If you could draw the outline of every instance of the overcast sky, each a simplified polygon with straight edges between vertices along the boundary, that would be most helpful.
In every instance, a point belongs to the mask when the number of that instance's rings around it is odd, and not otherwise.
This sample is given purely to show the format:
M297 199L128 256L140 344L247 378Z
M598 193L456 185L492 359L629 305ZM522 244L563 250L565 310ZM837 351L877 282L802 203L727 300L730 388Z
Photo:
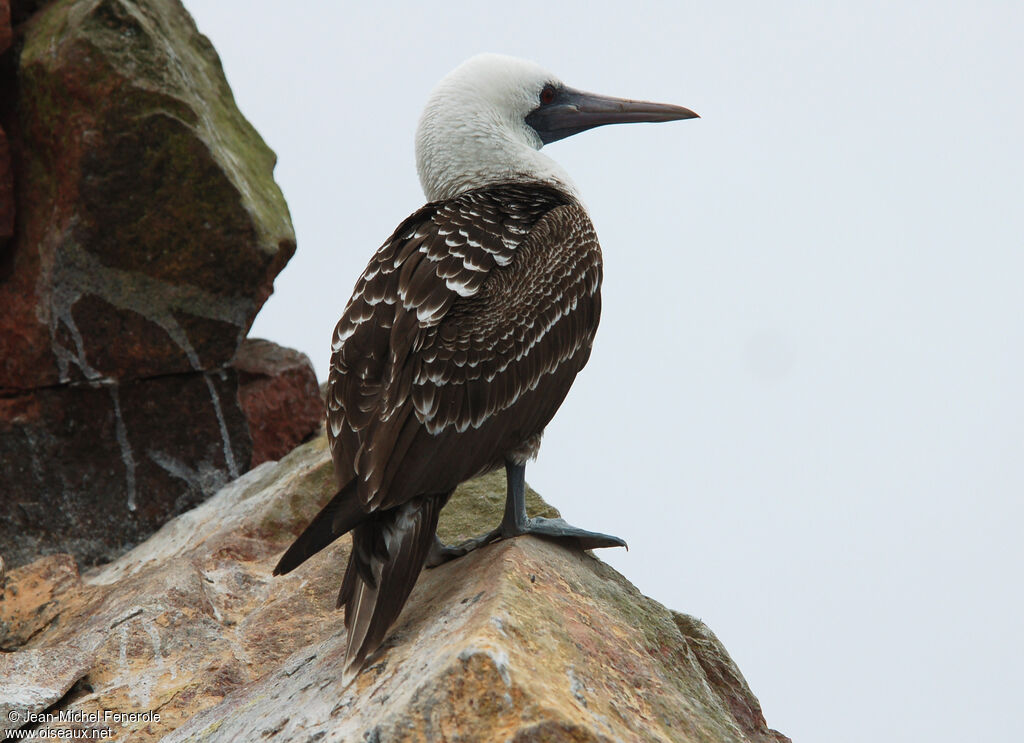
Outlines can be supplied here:
M414 165L413 135L420 110L433 84L462 60L483 50L526 56L583 90L683 104L702 114L700 121L600 128L546 148L572 175L592 214L605 255L604 307L594 353L548 432L527 479L574 524L623 536L632 548L600 553L643 591L673 609L702 617L725 643L761 701L769 724L802 742L1020 740L1020 694L1024 686L1024 394L1024 6L1021 2L671 3L445 3L444 11L417 4L190 1L186 4L219 52L240 108L280 157L276 173L291 210L299 246L252 332L307 352L325 379L332 329L363 266L397 223L423 203Z

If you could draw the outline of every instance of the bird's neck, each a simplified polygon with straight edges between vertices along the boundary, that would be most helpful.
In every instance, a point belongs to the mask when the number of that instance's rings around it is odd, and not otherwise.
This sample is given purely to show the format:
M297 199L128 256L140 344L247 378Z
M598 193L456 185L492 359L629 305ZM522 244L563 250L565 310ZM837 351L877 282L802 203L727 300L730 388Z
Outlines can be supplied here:
M417 139L417 166L422 187L429 201L448 200L466 191L500 183L530 181L549 184L578 198L577 190L568 175L556 162L508 131L502 125L480 121L464 121L435 128L428 125L421 126Z

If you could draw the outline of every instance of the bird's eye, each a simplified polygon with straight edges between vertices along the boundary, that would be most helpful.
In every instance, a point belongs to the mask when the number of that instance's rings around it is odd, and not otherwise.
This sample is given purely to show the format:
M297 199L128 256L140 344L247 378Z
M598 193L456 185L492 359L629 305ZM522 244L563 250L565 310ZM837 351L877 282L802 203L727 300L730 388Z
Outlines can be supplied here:
M542 90L540 94L540 102L545 105L550 104L553 102L556 96L556 91L554 86L548 83Z

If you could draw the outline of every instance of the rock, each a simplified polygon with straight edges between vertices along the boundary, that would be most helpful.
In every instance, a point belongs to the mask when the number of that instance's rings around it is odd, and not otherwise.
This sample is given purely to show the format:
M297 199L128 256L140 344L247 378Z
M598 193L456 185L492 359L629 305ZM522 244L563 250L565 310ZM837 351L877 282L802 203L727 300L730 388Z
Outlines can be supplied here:
M749 734L753 740L769 742L790 740L774 730L765 730L766 724L761 707L736 665L724 650L717 638L706 625L693 617L672 611L673 619L690 647L695 649L695 655L709 683L717 692L740 728Z
M0 654L0 733L32 724L31 715L38 715L65 696L74 683L87 673L95 661L88 653L73 645L61 645L42 649L33 649L11 654Z
M303 353L283 347L266 340L249 338L244 341L232 364L238 375L239 383L239 402L248 421L253 443L252 466L279 459L315 433L324 421L324 407L310 359Z
M28 715L40 713L64 697L73 684L87 674L96 661L91 654L74 644L59 643L55 645L16 652L4 652L28 643L32 637L59 620L61 608L72 601L71 595L81 587L77 566L69 555L53 555L36 561L32 565L14 570L6 577L0 570L0 731L15 729L29 723Z
M231 361L296 244L287 208L272 175L276 157L238 111L215 52L177 0L0 0L0 308L0 469L4 474L4 508L0 509L0 538L10 565L17 566L45 553L70 552L85 566L111 559L249 468L254 450ZM262 394L246 396L259 439L261 458L279 456L309 433L309 408L320 403L315 392L303 400L297 361ZM293 414L297 417L275 437L260 428Z
M59 606L68 603L67 594L81 589L81 581L76 561L68 554L55 554L37 560L29 565L14 569L8 577L0 573L0 653L26 644L33 636L47 627L59 617Z
M20 565L43 553L71 552L86 566L109 560L152 533L172 515L192 507L246 470L252 453L247 424L237 400L237 380L232 370L196 374L174 375L120 384L85 386L59 386L0 399L0 467L4 481L4 507L0 512L0 532L5 556L11 566Z
M24 39L18 60L17 108L22 150L16 159L19 235L13 247L12 274L0 284L0 347L0 389L21 390L84 380L126 380L212 369L229 363L295 246L287 208L272 175L275 157L236 108L215 52L176 0L54 0L19 27Z
M133 741L325 740L706 741L786 741L766 726L756 699L714 635L699 621L668 610L638 593L623 577L594 557L528 536L499 543L424 573L383 648L347 689L339 681L346 629L334 604L351 540L345 537L286 577L269 574L280 554L335 489L325 436L321 435L278 462L263 464L222 489L216 496L165 525L157 534L111 564L85 572L77 584L62 561L12 570L4 587L9 637L29 638L6 659L32 669L22 681L58 675L60 662L23 661L20 656L72 645L93 663L75 690L48 710L56 718L40 728L104 728ZM500 519L505 484L500 472L462 486L442 515L444 538L466 537L489 529ZM107 709L138 713L139 719L119 722L59 722L56 714L86 716ZM29 619L39 602L54 602L47 619ZM529 512L553 514L531 491ZM8 609L20 597L26 609Z

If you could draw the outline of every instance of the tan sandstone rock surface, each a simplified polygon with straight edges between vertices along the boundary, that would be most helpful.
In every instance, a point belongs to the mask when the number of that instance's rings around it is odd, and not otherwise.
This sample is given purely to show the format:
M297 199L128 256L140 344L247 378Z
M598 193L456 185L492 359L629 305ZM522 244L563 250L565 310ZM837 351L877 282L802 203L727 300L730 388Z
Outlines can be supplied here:
M288 576L274 578L269 573L284 548L334 490L331 464L323 435L275 463L264 464L223 488L215 497L168 523L150 539L116 561L80 575L68 556L51 556L9 572L0 595L0 711L45 716L27 727L106 728L119 740L436 741L781 741L787 738L767 728L755 697L712 632L696 619L673 612L641 595L622 576L594 557L530 537L499 543L425 573L381 651L347 689L340 681L345 632L341 613L333 609L349 545L347 536ZM463 486L443 514L443 536L450 541L489 529L500 517L504 494L503 475L496 473ZM104 711L138 714L136 719L103 720ZM552 512L531 492L530 513Z

